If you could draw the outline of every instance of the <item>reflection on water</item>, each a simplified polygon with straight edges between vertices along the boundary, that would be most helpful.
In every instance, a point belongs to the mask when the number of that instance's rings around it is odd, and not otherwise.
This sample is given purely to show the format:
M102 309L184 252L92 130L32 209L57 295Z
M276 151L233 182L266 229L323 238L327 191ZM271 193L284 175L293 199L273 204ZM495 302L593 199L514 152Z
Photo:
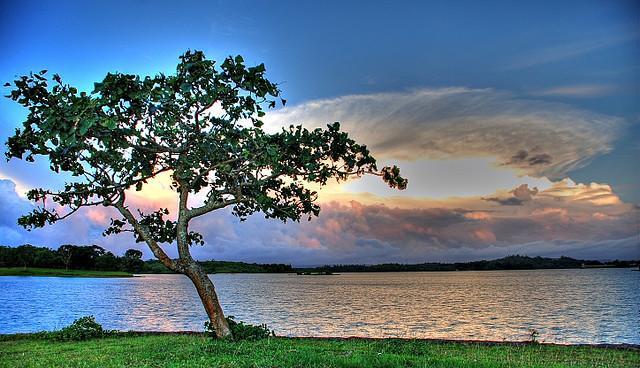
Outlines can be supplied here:
M637 291L640 284L640 273L625 269L588 269L582 270L398 273L361 273L330 276L302 276L282 274L262 274L212 275L227 314L251 323L266 323L282 335L305 336L348 336L507 340L525 340L530 329L538 330L542 341L568 343L640 343L640 296ZM0 333L24 332L59 328L84 315L94 315L106 328L124 330L201 330L206 317L195 290L187 278L179 275L147 275L140 277L119 279L35 277L0 277Z

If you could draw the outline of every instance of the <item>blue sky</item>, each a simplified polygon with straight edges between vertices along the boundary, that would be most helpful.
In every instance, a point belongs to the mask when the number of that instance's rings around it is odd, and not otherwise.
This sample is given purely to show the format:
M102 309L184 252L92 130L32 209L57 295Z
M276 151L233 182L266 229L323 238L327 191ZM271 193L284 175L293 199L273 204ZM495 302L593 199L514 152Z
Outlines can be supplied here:
M46 69L61 74L66 81L87 90L108 71L147 74L173 71L178 55L188 49L201 49L210 57L218 60L230 54L242 54L249 64L265 62L270 79L279 82L292 109L275 113L273 119L302 119L315 125L317 119L339 118L360 137L383 143L385 137L362 133L373 118L362 112L374 110L375 105L362 105L352 96L366 95L370 104L385 105L389 110L405 101L415 101L404 108L422 115L390 115L386 130L375 125L395 146L379 144L382 160L394 160L417 166L411 199L414 209L435 206L448 208L435 193L421 187L420 164L437 171L433 175L446 176L465 165L501 165L512 170L514 187L491 181L495 173L488 168L483 177L495 190L478 194L472 180L457 179L461 189L449 195L470 197L507 193L522 184L551 187L566 178L573 183L610 185L611 192L625 205L640 204L640 171L636 162L640 154L640 27L637 1L437 2L423 1L332 2L158 2L5 1L0 7L0 78L4 81L31 70ZM442 259L459 259L455 250L434 252L431 238L415 239L415 256L405 257L406 249L393 253L396 243L370 234L388 253L352 248L347 258L334 251L319 234L317 238L325 261L421 260L435 254ZM553 254L539 242L580 242L586 239L547 236L503 238L488 237L475 257L498 255L515 250ZM46 164L29 165L14 161L0 164L0 179L10 180L20 188L59 181L46 172ZM363 194L370 193L389 209L399 206L390 193L380 192L374 183L362 182L340 189L341 197L327 195L327 200L343 204L353 200L364 202ZM0 100L0 137L4 142L26 113L8 99ZM525 147L530 158L541 145L552 158L563 157L562 166L554 161L548 168L526 167L508 158ZM467 148L456 146L456 136L442 136L451 131L463 138L469 131L462 122L481 116L477 129L487 142L472 142ZM443 146L435 152L397 135L395 129L414 129ZM531 129L515 145L492 150L492 139L504 143L504 129L522 131L531 117ZM279 252L268 260L304 262L310 248L295 248L288 249ZM589 238L593 243L633 238L633 228L616 234L600 234ZM212 252L202 256L242 258L243 251ZM0 238L0 242L22 242L33 238L26 234ZM318 101L327 106L320 112L302 108ZM463 160L440 166L427 161L444 159ZM628 223L635 212L613 212ZM621 256L640 255L637 246ZM478 248L467 240L460 240L461 247ZM593 209L580 208L586 212L614 215ZM448 124L436 129L434 121ZM530 216L532 212L508 216ZM88 235L86 241L99 241Z

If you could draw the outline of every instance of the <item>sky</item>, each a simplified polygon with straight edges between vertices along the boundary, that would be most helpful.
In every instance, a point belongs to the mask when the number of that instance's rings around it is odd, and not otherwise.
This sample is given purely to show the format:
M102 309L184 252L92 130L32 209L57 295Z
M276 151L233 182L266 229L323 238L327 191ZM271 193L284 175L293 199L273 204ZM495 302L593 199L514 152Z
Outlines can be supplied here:
M447 1L200 2L186 1L3 1L0 5L0 78L3 83L27 72L47 69L82 90L92 91L93 83L113 71L146 75L174 72L180 54L189 49L203 50L209 58L218 60L241 53L249 64L265 63L269 80L279 83L288 106L269 111L264 121L269 132L294 123L312 128L336 121L357 140L367 145L381 164L398 164L409 181L409 189L399 192L372 177L330 184L320 192L321 216L308 222L284 224L255 214L242 224L224 209L199 220L192 226L203 234L206 244L191 250L197 258L311 265L347 263L462 261L495 258L513 254L600 259L640 259L640 8L635 1L553 1L506 2ZM91 209L47 228L27 232L16 224L17 217L33 208L23 193L33 187L59 187L65 179L50 173L45 159L32 163L2 160L0 170L0 244L15 246L26 243L57 248L61 243L98 244L120 255L128 248L142 249L148 258L152 254L126 234L108 237L101 236L113 211ZM129 204L145 209L175 208L176 200L165 177L149 183ZM27 111L4 97L0 101L0 138L4 143L25 118ZM174 246L166 244L166 251L175 255Z

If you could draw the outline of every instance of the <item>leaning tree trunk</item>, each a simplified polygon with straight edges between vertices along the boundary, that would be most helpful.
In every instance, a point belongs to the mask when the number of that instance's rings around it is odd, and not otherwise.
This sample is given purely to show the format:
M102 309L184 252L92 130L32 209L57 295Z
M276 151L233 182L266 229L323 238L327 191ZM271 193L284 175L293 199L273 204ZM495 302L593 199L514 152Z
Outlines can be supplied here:
M179 259L175 260L171 259L164 251L150 233L148 227L142 225L135 217L128 208L124 206L124 192L121 192L119 201L112 203L132 226L137 234L144 239L156 258L162 262L166 267L172 270L186 275L193 283L200 297L211 324L215 331L217 337L222 338L231 337L232 334L221 307L213 284L204 270L191 256L189 250L189 244L187 240L188 228L188 222L185 218L188 190L181 189L179 216L177 226L177 240Z
M193 283L200 297L207 314L218 338L225 338L233 336L225 318L224 313L220 304L213 284L204 270L197 262L191 260L185 271L185 275L189 277Z

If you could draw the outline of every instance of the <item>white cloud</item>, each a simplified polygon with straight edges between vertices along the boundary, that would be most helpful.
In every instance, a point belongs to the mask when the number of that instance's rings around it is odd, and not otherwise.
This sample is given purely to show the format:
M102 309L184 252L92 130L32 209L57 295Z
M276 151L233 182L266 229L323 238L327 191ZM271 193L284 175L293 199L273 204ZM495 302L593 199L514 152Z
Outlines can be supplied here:
M264 121L271 130L291 124L302 124L308 127L315 127L337 121L359 141L368 145L375 156L382 159L399 160L421 160L464 158L495 158L496 162L518 170L519 174L556 179L564 178L567 172L585 165L595 156L609 152L624 123L621 119L574 108L569 105L517 98L510 94L487 89L443 88L402 92L344 96L331 99L317 100L270 112Z
M604 96L609 94L614 91L614 87L607 85L582 84L580 85L576 85L558 86L534 92L533 95L542 96L578 97L577 98L595 97Z

